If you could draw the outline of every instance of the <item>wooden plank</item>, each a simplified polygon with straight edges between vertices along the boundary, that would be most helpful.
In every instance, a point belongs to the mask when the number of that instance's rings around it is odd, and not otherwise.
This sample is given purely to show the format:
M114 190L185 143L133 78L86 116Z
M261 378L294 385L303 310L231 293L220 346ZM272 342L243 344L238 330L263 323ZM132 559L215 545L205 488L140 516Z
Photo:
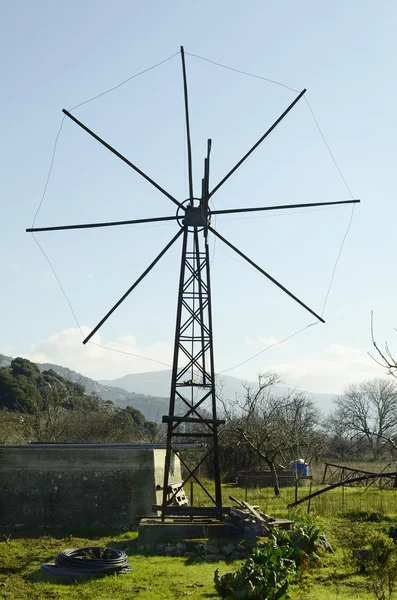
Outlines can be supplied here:
M267 522L254 507L247 503L248 502L243 501L242 503L245 508L260 522L267 524Z
M276 519L266 514L261 511L259 511L261 515L267 522L271 523L275 521L276 521Z
M244 504L240 501L231 495L229 495L229 499L236 503L237 504L242 508L244 508Z

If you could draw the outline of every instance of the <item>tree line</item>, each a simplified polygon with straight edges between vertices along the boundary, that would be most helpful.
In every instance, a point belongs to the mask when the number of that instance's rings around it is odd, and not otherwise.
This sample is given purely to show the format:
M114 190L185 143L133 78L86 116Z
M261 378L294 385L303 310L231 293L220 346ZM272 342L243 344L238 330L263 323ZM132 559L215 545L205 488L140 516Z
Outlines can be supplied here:
M131 406L122 409L116 406L110 401L105 401L94 395L86 395L84 385L66 380L51 369L41 372L36 364L24 358L19 357L12 360L10 367L0 367L0 443L51 442L130 442L154 441L158 432L158 424L146 420L142 413Z
M245 385L243 394L231 403L220 397L225 424L220 431L220 449L221 469L225 477L233 479L239 471L268 469L272 474L275 493L279 493L278 475L280 468L288 468L292 461L302 459L309 464L324 458L344 461L354 459L379 459L396 456L397 450L397 383L393 380L376 379L348 386L342 395L335 398L333 408L328 416L323 416L315 401L294 390L282 396L278 395L274 387L281 380L277 374L269 373L259 376L257 386Z
M280 466L288 468L292 460L302 459L309 464L324 458L344 461L354 459L378 459L397 455L397 382L392 379L376 379L348 386L342 395L335 398L333 408L328 416L324 416L314 400L295 390L280 396L276 388L281 376L273 373L259 375L257 385L244 384L241 395L232 401L218 394L221 417L225 419L225 423L219 430L219 451L221 472L225 480L233 480L239 471L269 470L273 477L274 490L278 493L278 475ZM146 420L142 413L131 406L122 409L94 395L85 394L84 386L67 380L51 370L41 372L37 365L24 358L15 358L9 367L0 367L0 443L51 442L165 442L165 427ZM212 465L208 462L206 473L210 478Z

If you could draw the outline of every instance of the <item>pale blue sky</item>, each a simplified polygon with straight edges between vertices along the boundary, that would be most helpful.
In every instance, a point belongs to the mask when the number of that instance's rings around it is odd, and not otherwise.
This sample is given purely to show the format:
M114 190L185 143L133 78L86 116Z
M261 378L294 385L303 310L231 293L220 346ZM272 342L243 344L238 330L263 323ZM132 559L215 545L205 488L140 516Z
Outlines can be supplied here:
M249 379L269 368L283 371L286 383L315 391L340 392L345 383L383 374L365 355L370 348L370 309L374 309L379 343L386 339L397 348L395 301L397 289L395 273L396 53L397 5L391 1L282 2L258 1L179 2L29 1L1 2L0 32L2 85L1 101L1 239L0 352L60 363L96 378L115 378L128 372L157 369L160 365L80 344L81 335L45 259L25 228L30 226L41 197L63 108L69 109L177 52L181 44L191 53L301 89L308 88L307 97L354 196L360 198L326 307L326 325L319 324L228 374ZM180 57L176 56L165 64L133 80L112 93L77 109L74 114L182 201L187 195L186 160ZM36 225L51 225L174 214L174 205L66 119L59 140L50 183ZM317 312L321 312L333 268L350 219L351 207L272 213L250 219L218 218L215 227ZM37 234L53 264L82 326L93 327L176 232L175 223L156 226ZM207 136L213 139L211 180L214 185L291 102L295 92L225 70L187 55L195 181L198 193ZM214 199L216 208L350 199L322 141L305 102L301 101L245 166ZM267 346L273 340L281 340L314 321L310 315L217 242L213 251L213 293L217 370L229 369ZM174 331L179 246L174 248L101 330L100 343L169 363Z

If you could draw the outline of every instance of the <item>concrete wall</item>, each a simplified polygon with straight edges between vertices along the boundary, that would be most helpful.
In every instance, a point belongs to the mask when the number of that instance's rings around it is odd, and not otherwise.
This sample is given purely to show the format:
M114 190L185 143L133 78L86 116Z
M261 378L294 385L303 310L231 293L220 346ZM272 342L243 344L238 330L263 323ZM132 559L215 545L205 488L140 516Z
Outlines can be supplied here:
M128 528L134 525L137 516L152 514L152 505L161 502L161 492L156 494L156 485L162 485L166 449L134 444L33 444L29 445L0 445L0 525L9 529L26 527L31 528L50 526L94 526L101 525L116 528ZM181 480L179 459L175 459L170 477L171 481Z

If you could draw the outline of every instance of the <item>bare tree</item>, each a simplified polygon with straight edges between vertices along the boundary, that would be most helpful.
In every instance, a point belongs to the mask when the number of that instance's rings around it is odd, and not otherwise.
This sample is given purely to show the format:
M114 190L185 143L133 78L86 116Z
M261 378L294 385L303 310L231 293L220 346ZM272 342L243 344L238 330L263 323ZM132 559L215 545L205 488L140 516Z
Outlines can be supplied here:
M229 444L239 447L249 448L256 459L256 465L262 468L265 464L270 470L275 494L279 495L279 485L277 471L277 466L280 461L288 464L292 460L302 457L311 458L319 449L319 435L315 425L320 422L319 413L313 401L307 399L304 395L294 392L282 397L275 395L272 391L273 386L280 381L280 377L273 373L258 376L258 386L244 385L245 392L242 398L236 400L232 406L224 401L224 410L227 421L222 431L222 439L227 438Z
M324 419L324 429L326 441L325 455L328 457L335 457L343 459L346 457L361 456L368 448L368 444L361 434L351 431L347 428L340 410L336 409Z
M363 383L351 385L347 388L343 396L335 400L336 410L334 417L344 424L345 432L352 434L356 433L366 439L375 459L380 457L383 447L381 443L382 436L394 437L397 426L397 383L381 379L374 379Z

